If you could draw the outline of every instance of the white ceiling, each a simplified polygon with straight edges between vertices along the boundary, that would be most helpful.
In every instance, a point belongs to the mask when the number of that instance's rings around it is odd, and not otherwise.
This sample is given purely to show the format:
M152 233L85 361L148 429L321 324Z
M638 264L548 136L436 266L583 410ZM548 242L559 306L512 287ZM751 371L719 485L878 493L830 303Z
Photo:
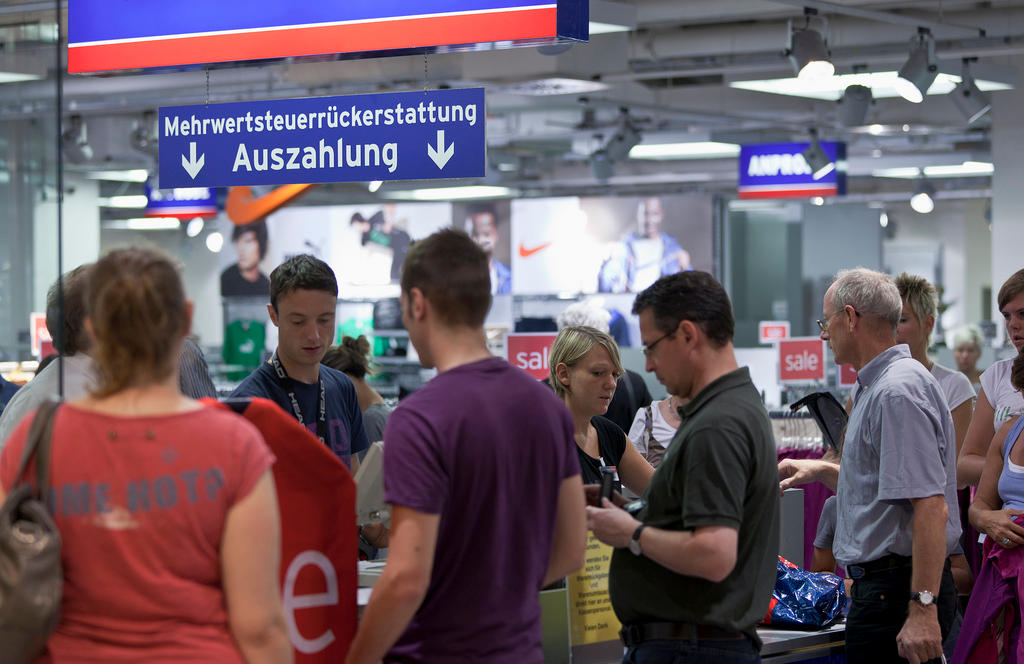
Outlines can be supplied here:
M638 28L630 32L599 35L559 56L544 56L534 48L438 54L360 60L285 61L253 66L131 76L67 78L64 86L63 115L82 114L95 152L91 162L71 169L149 166L153 157L131 147L129 133L142 124L143 112L167 105L381 91L482 85L487 88L489 158L495 172L487 179L516 187L525 195L691 190L734 191L736 159L618 162L610 181L595 180L588 156L614 133L625 112L647 141L661 135L734 141L806 140L808 127L817 127L823 139L848 141L851 199L866 200L903 196L914 182L869 177L874 169L990 160L988 116L969 127L948 97L931 96L918 106L897 98L876 100L864 123L884 125L883 133L843 128L837 120L836 103L733 89L726 82L739 78L793 75L784 54L789 18L802 22L803 4L814 5L829 22L828 39L837 73L899 69L918 25L930 26L944 68L958 73L961 57L977 58L976 69L1000 65L1024 51L1024 1L885 1L845 0L840 3L752 0L639 0L621 3L636 9ZM54 66L54 3L0 0L0 34L5 50ZM52 80L0 85L0 121L53 114L56 95ZM554 77L600 83L603 89L585 94L526 95L521 90L536 88L538 80ZM944 186L951 197L987 197L989 177L949 180ZM320 188L319 198L365 196L365 186L339 185Z

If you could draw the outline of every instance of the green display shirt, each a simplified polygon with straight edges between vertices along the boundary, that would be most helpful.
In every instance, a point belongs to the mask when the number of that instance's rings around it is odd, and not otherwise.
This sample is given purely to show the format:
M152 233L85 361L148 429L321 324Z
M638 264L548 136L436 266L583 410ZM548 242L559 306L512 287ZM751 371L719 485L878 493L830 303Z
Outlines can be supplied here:
M775 582L779 541L779 485L776 450L771 425L746 367L717 378L679 411L683 421L643 496L648 505L636 516L646 525L668 530L690 530L706 526L727 526L738 531L738 557L733 571L720 583L676 573L645 557L632 554L628 549L615 549L611 562L609 588L613 608L623 625L653 622L689 622L742 631L759 644L755 627L766 613Z

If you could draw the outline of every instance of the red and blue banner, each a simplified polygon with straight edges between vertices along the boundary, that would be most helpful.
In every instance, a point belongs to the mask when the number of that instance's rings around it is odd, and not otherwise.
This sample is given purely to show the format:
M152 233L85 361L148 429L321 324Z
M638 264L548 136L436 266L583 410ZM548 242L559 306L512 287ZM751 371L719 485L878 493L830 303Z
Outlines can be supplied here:
M159 3L152 0L68 0L68 72L78 73L332 54L348 54L506 42L539 43L555 41L579 41L588 39L589 3L585 0L318 0L291 4L277 0L179 0Z
M197 217L215 217L218 213L218 209L215 189L206 187L192 187L168 189L153 188L147 181L145 188L147 203L145 214L148 217L172 217L180 219L189 219Z
M846 195L846 143L821 141L820 146L836 168L816 179L803 154L810 143L782 143L742 145L739 160L738 194L740 199L766 199L828 197Z

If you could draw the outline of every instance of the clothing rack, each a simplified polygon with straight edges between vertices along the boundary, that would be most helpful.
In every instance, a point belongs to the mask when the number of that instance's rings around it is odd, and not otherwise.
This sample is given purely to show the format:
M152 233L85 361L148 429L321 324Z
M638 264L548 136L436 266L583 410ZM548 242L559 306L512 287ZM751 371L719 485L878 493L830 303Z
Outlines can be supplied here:
M773 410L768 413L771 422L777 450L821 450L824 446L824 441L821 431L812 416L805 412L792 412L788 410Z

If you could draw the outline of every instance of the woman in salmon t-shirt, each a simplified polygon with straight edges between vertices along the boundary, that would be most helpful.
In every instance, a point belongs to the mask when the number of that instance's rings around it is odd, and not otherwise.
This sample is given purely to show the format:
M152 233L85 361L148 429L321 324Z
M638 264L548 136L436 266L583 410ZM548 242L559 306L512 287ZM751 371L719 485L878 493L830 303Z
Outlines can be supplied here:
M257 430L238 415L203 406L179 393L176 359L193 316L174 263L158 252L134 248L111 251L94 266L87 292L87 328L94 343L90 351L99 373L98 387L89 397L62 405L56 416L52 448L50 505L63 539L62 556L64 583L60 621L40 662L292 662L279 591L280 523L270 467L274 460ZM19 425L0 455L0 498L11 487L32 415Z

